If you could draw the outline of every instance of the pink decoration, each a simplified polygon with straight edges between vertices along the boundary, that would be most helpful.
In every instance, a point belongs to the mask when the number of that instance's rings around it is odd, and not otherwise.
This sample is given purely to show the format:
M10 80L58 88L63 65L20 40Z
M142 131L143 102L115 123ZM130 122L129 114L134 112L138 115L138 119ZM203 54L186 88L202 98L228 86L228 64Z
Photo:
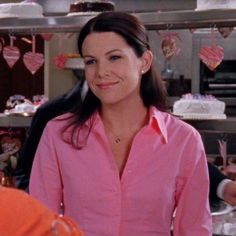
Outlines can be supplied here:
M199 53L199 56L202 61L210 70L214 70L222 61L224 57L224 52L223 48L217 45L214 45L210 46L202 47Z
M44 61L44 57L43 54L39 53L36 53L36 40L35 35L32 35L32 52L28 52L24 54L23 59L23 61L27 69L33 74L35 74L39 68L43 65Z
M53 60L53 61L57 68L62 69L65 67L65 64L67 60L67 58L65 54L60 54L56 56L55 56Z
M45 41L50 41L51 39L54 35L55 34L49 33L42 33L41 35Z
M44 58L43 54L39 53L28 52L26 53L25 53L23 57L23 61L28 70L33 74L35 74L39 68L43 65L44 61Z
M18 60L20 57L20 51L17 47L13 46L7 46L3 48L3 57L6 61L10 68L12 68Z
M178 47L176 42L176 38L179 39L179 37L177 33L166 33L164 36L164 38L161 43L161 46L162 52L166 59L169 60L175 55L178 55L179 51L180 53L180 48Z

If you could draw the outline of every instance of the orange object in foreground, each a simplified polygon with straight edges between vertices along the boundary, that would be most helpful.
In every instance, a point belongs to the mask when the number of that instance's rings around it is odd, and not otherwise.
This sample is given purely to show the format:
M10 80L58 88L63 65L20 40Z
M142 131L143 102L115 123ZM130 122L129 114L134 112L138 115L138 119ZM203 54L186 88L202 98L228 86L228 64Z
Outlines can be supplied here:
M0 185L0 207L1 211L0 220L0 235L9 236L75 236L83 236L83 234L78 228L74 222L68 218L59 216L48 209L43 205L39 202L24 192L16 189L1 187Z

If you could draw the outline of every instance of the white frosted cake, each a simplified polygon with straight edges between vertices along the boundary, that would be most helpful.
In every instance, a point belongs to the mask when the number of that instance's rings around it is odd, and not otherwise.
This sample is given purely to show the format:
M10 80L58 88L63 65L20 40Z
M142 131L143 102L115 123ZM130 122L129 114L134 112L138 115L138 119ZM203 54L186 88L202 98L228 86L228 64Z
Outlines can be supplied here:
M10 3L0 4L0 18L10 18L14 17L21 18L39 18L43 16L43 10L42 6L36 3L30 3L22 2L20 3Z
M234 0L197 0L197 6L196 10L202 10L219 9L231 9L236 8L236 1Z
M184 94L181 99L175 102L173 106L173 114L177 116L181 116L184 119L226 119L225 110L225 103L216 99L216 98L211 95L200 95Z

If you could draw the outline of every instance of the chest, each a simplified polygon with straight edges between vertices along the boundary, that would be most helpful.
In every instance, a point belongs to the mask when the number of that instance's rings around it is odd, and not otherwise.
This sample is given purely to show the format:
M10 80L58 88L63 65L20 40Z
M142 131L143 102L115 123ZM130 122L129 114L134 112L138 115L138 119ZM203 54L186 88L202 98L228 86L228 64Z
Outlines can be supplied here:
M123 172L125 167L128 160L129 154L132 146L133 140L136 134L137 133L126 134L119 137L120 136L115 136L111 133L108 132L107 134L109 143L110 145L114 160L118 169L119 173L120 177L121 176Z

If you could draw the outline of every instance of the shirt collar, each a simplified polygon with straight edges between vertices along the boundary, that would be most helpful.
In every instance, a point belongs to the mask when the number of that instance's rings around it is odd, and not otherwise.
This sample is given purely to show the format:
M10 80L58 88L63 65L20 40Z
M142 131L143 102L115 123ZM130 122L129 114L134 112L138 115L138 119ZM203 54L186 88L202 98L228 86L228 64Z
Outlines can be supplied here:
M168 143L167 130L166 123L164 119L164 113L160 111L156 108L153 106L150 107L149 115L150 113L149 126L151 126L157 133L161 133L162 137L163 136L165 143Z
M166 143L168 143L167 130L166 123L164 119L164 113L158 110L156 107L152 106L151 105L149 112L149 117L150 117L148 126L153 129L159 134L161 133L162 137L163 136L165 144ZM99 126L103 125L102 124L100 116L98 111L96 111L91 118L86 121L85 124L87 126L91 126L92 123L94 127L98 125Z

